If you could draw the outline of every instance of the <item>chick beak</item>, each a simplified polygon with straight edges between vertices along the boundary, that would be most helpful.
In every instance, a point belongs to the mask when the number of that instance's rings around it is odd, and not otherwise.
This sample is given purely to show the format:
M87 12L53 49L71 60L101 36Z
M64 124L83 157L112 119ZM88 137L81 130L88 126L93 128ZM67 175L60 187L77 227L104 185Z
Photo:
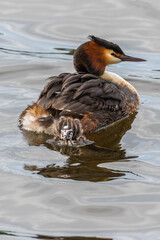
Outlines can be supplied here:
M145 59L137 58L125 55L118 57L123 61L127 61L138 62L147 61Z

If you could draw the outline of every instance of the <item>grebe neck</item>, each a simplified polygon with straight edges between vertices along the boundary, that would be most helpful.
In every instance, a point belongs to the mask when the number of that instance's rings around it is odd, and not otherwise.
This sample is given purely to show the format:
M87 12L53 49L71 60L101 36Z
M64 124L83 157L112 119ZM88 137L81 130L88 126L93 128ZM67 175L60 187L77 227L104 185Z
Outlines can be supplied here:
M74 65L75 69L78 73L80 72L84 72L92 74L97 76L101 76L104 72L105 70L106 64L104 60L104 47L98 46L95 42L91 41L83 44L78 47L74 54Z

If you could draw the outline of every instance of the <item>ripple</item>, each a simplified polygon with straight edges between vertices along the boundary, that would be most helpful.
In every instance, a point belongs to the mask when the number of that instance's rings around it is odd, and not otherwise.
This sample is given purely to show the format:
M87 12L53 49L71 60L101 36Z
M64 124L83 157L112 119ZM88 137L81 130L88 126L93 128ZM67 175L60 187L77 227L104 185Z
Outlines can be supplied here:
M1 11L0 22L1 47L0 52L0 73L1 80L0 93L0 159L0 175L1 179L0 190L0 217L1 227L0 238L27 239L48 239L109 240L113 239L120 240L158 239L160 235L159 225L160 213L160 197L159 176L160 172L159 159L160 152L159 148L160 142L159 120L160 116L159 69L159 20L158 1L121 1L103 0L97 4L97 0L90 1L58 1L54 4L51 0L23 1L20 5L18 0L7 0L0 2ZM103 37L120 45L126 54L144 58L148 61L144 63L125 63L109 67L110 70L121 75L134 85L140 94L141 105L137 115L128 122L122 122L91 136L95 143L90 146L76 149L72 148L59 148L45 142L49 137L21 131L17 126L17 120L20 113L26 106L36 100L44 84L44 80L50 76L64 72L73 71L72 58L73 51L78 45L86 40L89 34L93 34Z
M72 55L73 50L72 48L68 48L66 44L59 41L59 43L57 42L52 38L52 41L45 37L40 36L35 34L34 25L26 24L27 23L22 24L14 23L4 23L1 26L2 31L4 31L4 35L0 50L2 53L26 56L31 57L46 58L61 59L59 58L66 59L70 59L69 57L67 58L66 55Z
M17 55L21 55L35 57L42 58L53 59L51 58L56 59L56 58L58 59L61 57L57 55L73 55L74 51L74 49L62 48L55 48L53 52L34 52L28 51L16 50L10 49L0 48L1 51L5 53ZM63 57L63 61L65 58L66 57ZM68 60L68 58L65 59Z

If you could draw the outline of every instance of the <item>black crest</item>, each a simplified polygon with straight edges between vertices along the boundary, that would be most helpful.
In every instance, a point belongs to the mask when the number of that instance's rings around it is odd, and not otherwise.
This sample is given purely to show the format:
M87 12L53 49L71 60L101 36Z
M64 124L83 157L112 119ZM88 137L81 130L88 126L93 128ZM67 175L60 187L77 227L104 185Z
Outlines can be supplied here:
M112 49L113 50L117 53L124 54L124 53L120 47L118 45L103 39L96 37L92 35L88 35L90 36L88 38L92 41L93 41L99 45L108 49Z

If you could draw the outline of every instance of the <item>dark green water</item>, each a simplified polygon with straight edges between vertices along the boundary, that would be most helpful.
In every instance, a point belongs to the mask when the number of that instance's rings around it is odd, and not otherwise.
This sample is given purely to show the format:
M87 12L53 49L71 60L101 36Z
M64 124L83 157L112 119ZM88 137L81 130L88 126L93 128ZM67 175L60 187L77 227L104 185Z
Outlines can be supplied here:
M160 233L160 65L160 38L159 27L160 3L156 0L152 2L145 0L136 1L128 0L113 1L107 0L89 2L76 0L64 1L39 0L22 2L17 0L7 0L0 3L0 37L1 41L0 50L0 187L0 239L22 239L91 240L144 240L159 239ZM57 147L46 142L49 137L21 131L18 127L17 119L22 110L29 104L36 100L48 77L63 72L74 72L72 61L72 52L80 43L84 42L89 34L94 34L119 44L126 54L147 59L147 62L139 63L124 63L108 67L109 71L116 72L133 84L140 94L141 104L137 114L88 137L95 142L89 146L78 148Z

